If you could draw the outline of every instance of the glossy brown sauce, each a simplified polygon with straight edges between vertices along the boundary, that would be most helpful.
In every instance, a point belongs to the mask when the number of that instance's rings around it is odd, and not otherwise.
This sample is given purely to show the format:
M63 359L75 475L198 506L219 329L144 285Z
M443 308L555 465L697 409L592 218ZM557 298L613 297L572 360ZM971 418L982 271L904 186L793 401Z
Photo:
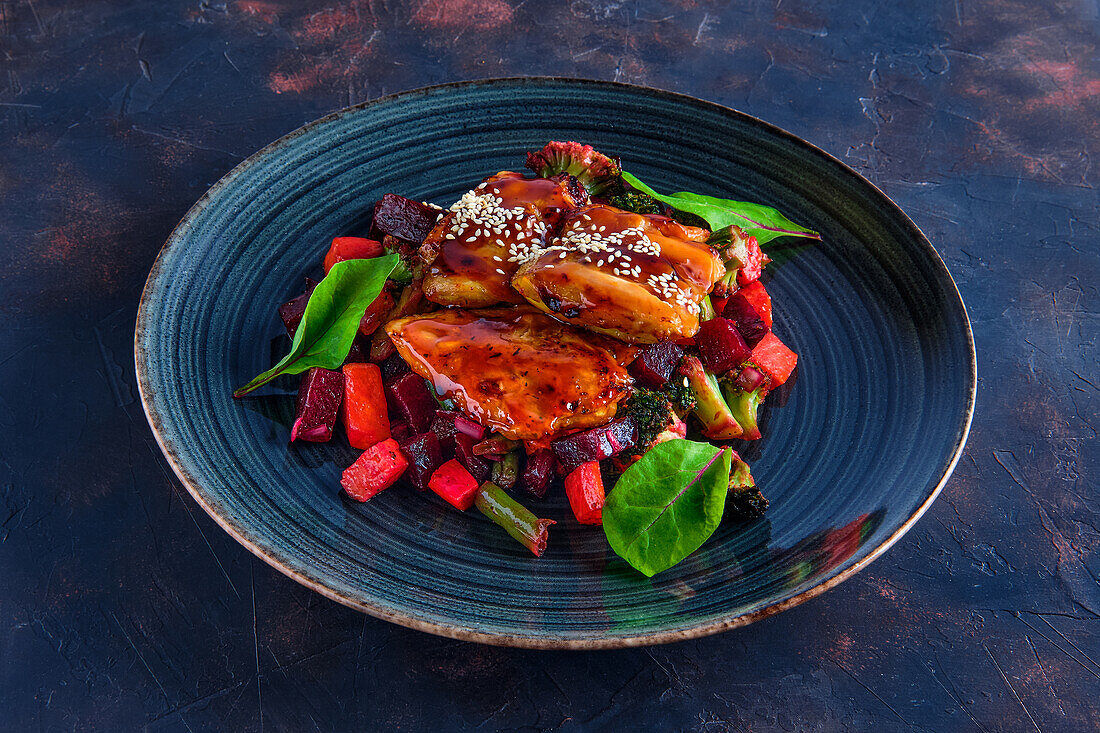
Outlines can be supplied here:
M608 422L615 415L617 403L626 396L631 380L624 366L633 358L636 350L620 342L565 325L528 306L479 310L449 310L394 320L386 328L402 357L416 373L430 381L440 395L452 399L467 416L512 439L534 439L555 435L567 429L594 427Z

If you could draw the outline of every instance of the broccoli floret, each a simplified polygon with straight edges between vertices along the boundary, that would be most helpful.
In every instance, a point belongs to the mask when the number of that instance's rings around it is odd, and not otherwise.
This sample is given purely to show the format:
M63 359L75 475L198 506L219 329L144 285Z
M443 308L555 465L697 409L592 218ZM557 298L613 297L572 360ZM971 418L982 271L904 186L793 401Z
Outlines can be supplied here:
M662 388L662 392L666 395L673 406L679 413L685 414L694 410L698 403L698 401L686 378L672 378Z
M624 414L630 416L638 426L638 439L636 445L643 450L651 444L655 438L677 419L672 404L667 395L662 392L638 387L626 401Z
M703 433L706 437L718 440L730 440L741 436L742 430L722 395L719 385L715 376L705 370L699 358L694 356L685 356L680 363L680 373L685 376L698 401L694 413L703 427Z
M764 396L763 387L759 387L750 392L738 390L730 383L725 383L723 389L726 403L743 432L742 437L747 440L753 440L760 439L761 435L758 423L758 410Z
M597 195L619 184L621 169L617 162L593 149L590 145L585 145L575 142L550 141L542 150L527 153L526 167L541 177L548 178L561 173L567 173L575 176L591 195Z
M620 209L640 214L651 214L664 215L666 210L663 204L653 197L642 192L634 191L622 191L607 198L609 205Z
M730 492L727 499L725 511L727 516L736 520L746 520L758 518L766 512L769 506L769 502L756 487Z

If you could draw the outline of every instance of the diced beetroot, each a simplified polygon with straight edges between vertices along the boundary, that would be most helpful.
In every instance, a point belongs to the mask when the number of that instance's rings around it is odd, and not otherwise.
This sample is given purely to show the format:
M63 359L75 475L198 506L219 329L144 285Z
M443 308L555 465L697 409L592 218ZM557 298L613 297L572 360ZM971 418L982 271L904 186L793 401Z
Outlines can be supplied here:
M303 374L300 384L296 407L296 418L291 430L291 442L298 439L311 442L324 442L329 440L338 415L338 411L343 398L344 386L344 377L342 372L315 367Z
M391 436L400 443L404 440L413 436L414 434L409 425L404 420L390 420L390 428Z
M410 437L399 441L402 451L408 460L409 464L406 476L416 489L423 490L428 489L428 483L432 475L443 463L442 451L438 438L434 433L428 432Z
M345 364L352 363L365 363L368 361L366 348L364 346L364 339L357 334L350 348L347 356L344 361Z
M750 349L756 345L768 331L769 327L764 322L763 317L745 295L738 291L727 302L722 314L725 319L731 320L747 345Z
M416 434L428 431L435 414L437 404L430 394L425 381L419 376L410 372L386 383L385 388L387 401L396 414L406 421Z
M439 496L460 510L465 511L473 505L480 483L456 460L452 459L444 463L433 473L428 482L428 487Z
M675 369L684 351L680 345L672 342L661 342L646 346L640 352L636 359L629 365L628 370L639 385L652 389L658 389L666 383Z
M387 192L375 206L372 227L372 233L384 235L388 234L403 240L418 244L422 243L432 228L441 212L423 203Z
M430 429L439 439L440 443L445 455L453 455L455 448L455 436L458 431L454 422L459 413L443 410L437 410Z
M394 354L380 363L381 370L384 381L391 381L411 371L407 363L398 354Z
M758 280L741 287L738 291L739 295L748 302L761 317L768 329L772 328L772 302L770 296L761 282Z
M480 482L487 480L491 471L491 464L488 459L475 453L474 448L477 440L462 432L458 432L455 436L456 447L455 452L457 460Z
M548 449L540 449L528 455L525 465L520 477L520 486L539 499L545 496L555 472L557 461L553 451Z
M725 318L719 317L703 322L695 338L703 363L712 374L721 375L739 366L752 354L750 349L732 321Z
M327 274L335 263L352 259L369 259L379 257L384 253L380 242L369 239L357 237L336 237L332 242L323 262L324 271Z
M605 496L599 462L590 462L581 465L572 471L565 479L566 494L573 512L579 523L584 524L602 524L602 508L604 504Z
M380 371L375 364L367 363L344 364L342 369L344 376L344 398L342 408L340 412L349 443L355 448L366 449L391 437L385 397Z
M763 252L755 237L751 236L747 238L746 245L747 256L746 261L737 273L738 284L743 286L755 281L762 275L763 266L771 261Z
M289 336L293 338L297 328L303 317L309 298L317 284L313 279L305 278L306 287L305 292L293 299L279 306L278 310L280 317Z
M476 441L480 441L484 439L487 431L482 425L460 414L456 414L455 421L455 425L458 432L468 435Z
M629 417L620 417L605 425L567 436L554 441L552 447L557 458L570 472L585 463L606 459L634 446L638 437L637 424Z
M794 370L797 363L797 354L780 341L771 331L759 342L753 350L751 356L752 361L768 378L770 388L778 387L786 381Z
M749 363L741 371L733 383L735 390L743 392L751 392L755 390L765 382L765 375Z
M387 439L370 447L350 466L342 474L341 484L349 497L358 501L364 502L391 485L405 472L408 463L395 440Z

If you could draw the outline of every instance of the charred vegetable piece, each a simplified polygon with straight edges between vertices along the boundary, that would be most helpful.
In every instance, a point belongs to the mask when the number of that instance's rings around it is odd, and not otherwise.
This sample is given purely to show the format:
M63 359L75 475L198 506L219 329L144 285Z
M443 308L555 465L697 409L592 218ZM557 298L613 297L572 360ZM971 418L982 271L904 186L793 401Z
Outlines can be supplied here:
M775 336L774 332L768 332L753 349L750 359L768 378L770 388L774 389L787 381L797 365L797 354L790 349Z
M624 406L623 416L629 416L638 427L638 435L635 447L643 450L649 446L659 434L675 425L679 421L669 397L663 392L641 388L635 390Z
M482 456L476 454L474 450L476 440L467 434L459 431L455 436L456 448L456 459L465 466L472 476L480 482L488 479L491 469L491 462Z
M552 444L553 451L566 470L571 471L584 463L606 459L633 447L638 441L638 425L628 416L616 419L605 425L557 439Z
M323 262L324 271L326 275L335 263L352 259L369 259L381 256L384 252L381 243L375 240L358 237L338 237L333 239Z
M373 363L357 363L343 365L344 385L344 398L341 413L345 430L350 444L355 448L367 449L391 437L385 394L379 368Z
M757 311L756 306L739 290L727 300L722 313L723 317L733 322L738 331L750 349L754 347L770 331L769 327L764 321L763 315Z
M395 440L389 439L377 443L369 448L350 466L342 474L341 485L349 497L357 501L364 502L396 482L407 468L408 463Z
M718 375L724 374L740 366L750 356L751 351L733 321L720 317L703 322L695 338L703 363L711 373Z
M428 488L428 482L433 474L443 463L442 451L438 437L433 433L427 432L422 434L407 438L399 441L401 449L409 464L406 476L414 487L422 491Z
M358 328L358 333L363 336L369 337L383 325L385 317L394 308L394 301L392 296L385 288L365 311Z
M313 279L305 278L305 292L291 300L279 306L278 311L287 333L292 339L303 317L309 298L317 284Z
M518 442L499 435L493 435L475 444L473 449L475 454L481 456L502 456L517 447Z
M541 519L510 497L502 488L491 482L485 482L476 493L474 503L481 512L504 529L510 535L526 547L538 558L545 550L548 537L548 527L557 522L547 519Z
M432 397L424 380L417 375L410 372L385 383L387 401L391 408L407 422L415 433L422 433L428 431L435 416L437 405Z
M666 215L669 210L666 206L651 196L642 192L632 190L628 191L623 190L607 199L608 205L624 210L642 214L649 214Z
M491 472L491 478L493 482L499 485L504 489L509 490L515 487L519 478L521 458L521 449L517 448L504 455L501 460L494 463Z
M732 451L729 487L731 493L740 491L751 488L755 488L755 482L751 474L750 467L739 455L736 451Z
M718 440L730 440L741 436L741 428L723 397L721 390L714 375L706 371L698 357L686 356L681 361L680 370L687 380L698 402L693 412L703 426L703 434L707 437Z
M431 476L427 486L435 493L461 511L466 511L474 504L475 496L479 489L479 482L456 460L452 459L442 464Z
M379 364L384 381L391 381L405 374L410 373L410 370L406 362L398 355L395 353L388 358L384 360Z
M561 173L567 173L575 177L587 190L591 195L598 195L618 185L621 173L619 165L609 157L595 150L591 146L573 142L551 141L539 151L527 152L526 167L540 177L549 178Z
M387 192L375 206L372 224L372 231L390 235L415 244L421 243L435 224L440 211L424 203Z
M582 524L602 524L602 512L605 496L599 462L589 462L575 468L565 479L566 494L577 521Z
M763 320L765 325L769 330L772 326L772 304L770 296L763 285L760 281L755 281L740 288L737 293L740 297L749 303L749 304Z
M729 489L726 504L726 516L736 520L751 520L763 515L768 508L769 503L756 486L747 463L734 451L732 455Z
M667 382L674 372L683 354L684 348L672 342L660 342L643 347L640 351L637 358L629 365L628 370L637 383L643 387L654 389L659 389Z
M528 454L520 480L520 486L537 498L544 497L549 487L555 472L556 462L553 450L541 449Z
M737 391L730 385L726 385L724 389L725 399L735 419L742 429L742 438L748 440L756 440L762 438L758 425L757 417L758 409L763 398L763 388L758 388L750 392Z
M344 377L342 372L315 367L303 374L300 383L296 406L296 418L291 430L291 441L300 440L312 442L325 442L330 440L344 392Z

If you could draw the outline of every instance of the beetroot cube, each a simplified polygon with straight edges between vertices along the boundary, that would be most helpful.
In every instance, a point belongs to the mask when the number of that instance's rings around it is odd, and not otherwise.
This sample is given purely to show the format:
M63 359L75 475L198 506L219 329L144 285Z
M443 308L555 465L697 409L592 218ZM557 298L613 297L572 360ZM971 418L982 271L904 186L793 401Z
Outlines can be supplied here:
M754 347L762 339L769 329L765 322L763 317L745 295L739 292L729 298L722 312L723 317L733 321L736 328L750 349Z
M402 452L407 458L409 465L405 475L417 489L424 490L428 488L428 483L432 475L443 463L442 452L438 437L433 433L428 432L399 441Z
M721 375L739 366L750 357L751 351L732 320L719 317L704 322L695 337L702 361L709 371L716 375Z
M425 204L396 194L387 193L375 204L371 232L376 235L391 235L399 239L418 244L422 243L434 226L440 212Z
M303 317L309 298L317 284L313 279L305 278L306 288L305 292L293 299L279 306L278 311L288 334L292 339Z
M441 447L446 455L453 455L455 448L455 436L457 432L455 420L459 413L443 410L437 410L429 430L436 435L440 442Z
M404 419L416 434L426 432L430 427L438 405L429 392L426 382L419 376L411 372L385 383L386 398L391 409L403 419Z
M551 446L557 458L568 473L585 463L602 460L613 456L635 445L638 437L638 429L636 424L629 416L616 419L605 425L561 438L552 442Z
M553 450L541 449L527 456L526 462L520 478L520 485L535 497L540 498L545 496L555 472L556 461Z
M330 440L344 392L344 376L342 372L315 367L302 375L296 405L296 418L291 430L291 441L300 439L311 442L324 442Z
M645 346L628 368L629 372L639 385L652 389L659 389L667 382L678 364L683 354L683 348L674 342L661 342Z
M487 480L491 471L491 464L488 459L475 453L474 447L478 440L462 432L458 432L455 436L456 449L455 450L456 458L479 483Z

